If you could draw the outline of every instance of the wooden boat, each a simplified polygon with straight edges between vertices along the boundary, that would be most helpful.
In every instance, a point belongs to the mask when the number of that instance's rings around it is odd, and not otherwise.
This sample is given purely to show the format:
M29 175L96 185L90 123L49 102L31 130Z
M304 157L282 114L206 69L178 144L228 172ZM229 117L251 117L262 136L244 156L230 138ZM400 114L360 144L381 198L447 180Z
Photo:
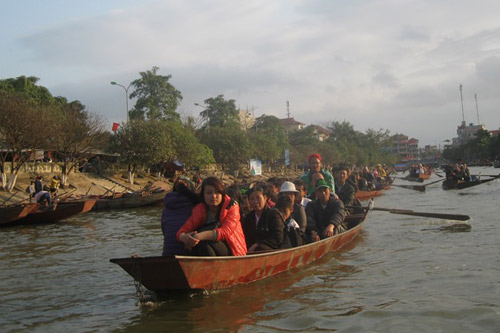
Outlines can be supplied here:
M499 178L489 178L487 179L480 179L471 181L451 180L447 180L443 181L442 188L445 190L458 189L458 190L470 187L489 182Z
M408 176L402 178L400 178L408 181L417 182L424 182L424 178L412 176L408 175Z
M30 203L26 204L19 204L2 207L0 209L0 225L7 224L17 220L23 218L32 212L38 209L39 204L35 203Z
M158 204L162 202L166 192L166 191L162 189L151 192L142 192L124 193L120 193L113 195L105 197L98 197L95 205L94 210L116 209L131 208L139 207Z
M366 191L364 191L358 190L355 195L357 199L362 200L360 201L368 200L375 197L382 195L382 190Z
M95 199L89 199L87 200L83 200L77 201L70 203L65 203L59 204L57 203L52 206L46 207L40 207L35 211L30 213L23 218L14 221L9 224L42 224L56 222L69 217L85 212L90 211L93 207L96 201Z
M157 292L173 290L212 289L226 288L240 284L245 284L273 276L282 272L306 265L320 258L329 252L337 250L354 239L360 231L367 214L368 208L365 213L357 215L351 215L346 218L348 225L348 231L320 241L293 248L246 255L247 256L202 257L188 256L173 256L135 257L112 259L110 261L120 266L138 282L148 289Z

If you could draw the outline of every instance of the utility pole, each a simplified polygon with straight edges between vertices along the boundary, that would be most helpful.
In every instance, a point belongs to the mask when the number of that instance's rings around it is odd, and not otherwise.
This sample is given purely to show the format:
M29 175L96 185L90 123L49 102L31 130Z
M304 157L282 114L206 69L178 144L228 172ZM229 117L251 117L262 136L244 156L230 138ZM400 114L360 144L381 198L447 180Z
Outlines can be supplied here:
M464 108L463 103L462 86L462 85L461 83L459 87L461 99L462 115L462 125L465 126Z
M290 118L289 101L286 102L287 108L287 118Z
M477 98L477 94L476 92L474 96L475 98L476 105L477 117L477 125L480 125L479 115L478 106Z

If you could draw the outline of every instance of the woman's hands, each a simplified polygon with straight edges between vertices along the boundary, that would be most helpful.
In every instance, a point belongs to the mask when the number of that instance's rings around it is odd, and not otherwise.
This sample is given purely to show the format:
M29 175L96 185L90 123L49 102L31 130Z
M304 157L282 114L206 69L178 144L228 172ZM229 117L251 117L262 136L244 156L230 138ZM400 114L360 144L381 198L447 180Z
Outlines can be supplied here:
M190 250L197 245L200 241L197 237L196 239L196 231L192 231L194 232L186 233L181 233L179 237L179 239L184 245L186 249Z

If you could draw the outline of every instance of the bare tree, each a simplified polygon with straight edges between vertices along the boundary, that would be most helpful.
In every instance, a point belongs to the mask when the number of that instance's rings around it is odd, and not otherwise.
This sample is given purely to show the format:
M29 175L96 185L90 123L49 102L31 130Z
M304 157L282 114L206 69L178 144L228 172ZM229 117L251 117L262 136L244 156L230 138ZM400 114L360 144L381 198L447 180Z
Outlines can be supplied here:
M6 151L2 153L1 164L0 168L2 173L2 187L9 192L14 188L19 170L30 158L36 149L42 148L47 142L47 133L46 135L48 107L36 105L30 102L25 98L16 93L4 91L0 93L0 136L3 140ZM9 153L11 156L11 173L6 183L7 176L5 170L6 157Z
M69 174L80 164L94 155L93 149L100 143L99 140L103 137L100 135L104 130L103 121L98 115L85 111L85 108L78 100L70 103L64 103L58 108L52 110L51 132L50 145L54 152L55 162L61 166L61 185L67 185Z

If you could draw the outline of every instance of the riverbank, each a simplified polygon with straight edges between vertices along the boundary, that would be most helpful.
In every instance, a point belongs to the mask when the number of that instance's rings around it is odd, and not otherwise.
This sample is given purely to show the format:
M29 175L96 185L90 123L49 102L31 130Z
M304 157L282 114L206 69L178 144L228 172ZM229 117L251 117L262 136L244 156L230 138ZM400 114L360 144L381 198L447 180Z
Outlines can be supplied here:
M129 184L126 175L122 173L99 175L91 173L73 173L69 175L68 185L60 189L58 195L61 197L79 197L87 195L99 195L124 192L129 191L138 191L145 188L164 188L167 192L171 190L174 178L159 178L149 175L137 175L134 180L134 184ZM292 179L299 177L302 172L300 171L287 170L278 172L265 172L261 175L255 176L251 176L248 170L239 171L238 177L230 174L224 174L223 181L226 186L238 183L258 182L273 177ZM29 197L26 190L31 180L35 179L36 175L29 173L20 173L17 178L16 185L11 193L0 190L0 205L17 203L22 201L26 201ZM48 173L43 175L43 184L50 186L51 178L59 173ZM220 171L217 173L202 173L199 175L203 178L214 175L220 176ZM189 172L185 174L191 178L193 174Z

